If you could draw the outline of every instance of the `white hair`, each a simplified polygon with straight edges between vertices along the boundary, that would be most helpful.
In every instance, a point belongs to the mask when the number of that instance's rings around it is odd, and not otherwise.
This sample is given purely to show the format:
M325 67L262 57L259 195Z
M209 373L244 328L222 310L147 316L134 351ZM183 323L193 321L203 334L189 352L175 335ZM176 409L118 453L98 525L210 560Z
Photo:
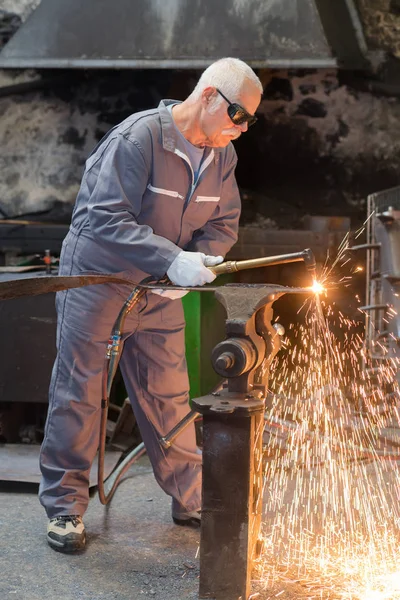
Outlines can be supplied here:
M245 83L251 83L262 95L263 89L261 82L249 65L239 59L228 57L219 60L211 64L202 74L197 84L189 98L194 101L199 99L204 89L210 86L220 89L232 102L239 95ZM215 110L218 106L223 100L220 95L216 101Z

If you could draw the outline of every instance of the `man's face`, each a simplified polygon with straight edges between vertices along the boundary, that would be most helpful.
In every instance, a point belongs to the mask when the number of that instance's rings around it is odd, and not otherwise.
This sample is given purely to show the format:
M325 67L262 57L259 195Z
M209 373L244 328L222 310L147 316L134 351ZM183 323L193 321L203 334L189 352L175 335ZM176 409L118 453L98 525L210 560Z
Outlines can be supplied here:
M215 88L210 87L203 90L203 109L201 117L201 128L206 137L205 145L213 147L226 147L230 141L236 139L243 133L247 131L248 127L247 122L240 125L234 124L228 114L228 102L223 99L216 112L212 112L212 105L218 95L219 95ZM229 98L230 103L239 103L246 111L253 116L260 102L261 98L260 93L253 85L249 84L243 87L241 92L236 98Z

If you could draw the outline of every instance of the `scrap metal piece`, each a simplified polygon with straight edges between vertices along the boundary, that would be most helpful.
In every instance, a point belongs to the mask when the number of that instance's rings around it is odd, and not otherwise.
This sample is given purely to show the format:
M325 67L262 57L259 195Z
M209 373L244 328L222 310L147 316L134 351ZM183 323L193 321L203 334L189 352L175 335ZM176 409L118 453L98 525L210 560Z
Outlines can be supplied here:
M0 279L0 300L4 300L27 296L33 296L91 285L95 285L109 283L115 283L127 285L132 289L137 286L143 287L150 290L155 289L199 291L206 292L214 292L221 288L213 286L182 287L174 285L156 282L155 283L135 282L127 278L112 274L91 274L67 276L60 276L56 275L48 276L46 275L42 276L37 274L23 277L12 277L5 279ZM283 293L287 292L292 293L310 293L310 288L285 288L281 286L274 286L283 290Z
M0 281L0 300L4 300L27 296L32 296L44 294L51 292L56 292L67 289L83 287L89 285L109 283L120 283L136 285L128 280L113 275L103 274L101 275L87 275L65 276L42 276L15 278Z
M132 289L137 286L144 287L148 289L183 289L201 291L215 291L216 287L205 287L207 286L188 288L183 288L179 286L160 284L147 284L143 282L139 283L133 281L127 278L111 274L84 274L86 275L62 276L31 276L16 278L5 279L0 280L0 300L4 300L27 296L34 296L69 289L84 287L90 285L96 285L108 283L114 283L127 285Z

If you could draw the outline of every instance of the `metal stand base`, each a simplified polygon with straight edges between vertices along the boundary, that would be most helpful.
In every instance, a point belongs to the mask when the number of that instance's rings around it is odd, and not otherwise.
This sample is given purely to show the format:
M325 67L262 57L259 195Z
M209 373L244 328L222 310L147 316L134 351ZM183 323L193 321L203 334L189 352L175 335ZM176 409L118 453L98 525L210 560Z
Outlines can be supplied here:
M217 600L247 600L250 593L250 581L253 561L255 557L262 512L262 435L264 427L264 402L255 398L250 400L243 395L240 402L237 396L233 403L235 407L232 412L223 412L232 410L231 394L222 392L218 406L215 406L215 397L211 397L214 405L210 411L207 407L207 397L199 398L193 401L194 407L203 414L203 483L199 597Z

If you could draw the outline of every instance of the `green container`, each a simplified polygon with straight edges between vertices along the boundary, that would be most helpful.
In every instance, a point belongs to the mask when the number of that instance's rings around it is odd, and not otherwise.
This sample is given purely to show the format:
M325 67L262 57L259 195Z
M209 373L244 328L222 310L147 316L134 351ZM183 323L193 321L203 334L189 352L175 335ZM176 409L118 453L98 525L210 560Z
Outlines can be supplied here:
M211 354L214 346L225 338L225 326L226 312L224 308L211 292L195 292L190 292L182 299L186 322L185 336L186 340L186 355L190 385L190 399L209 393L222 378L214 371L211 364ZM232 275L218 276L218 286L232 281Z

